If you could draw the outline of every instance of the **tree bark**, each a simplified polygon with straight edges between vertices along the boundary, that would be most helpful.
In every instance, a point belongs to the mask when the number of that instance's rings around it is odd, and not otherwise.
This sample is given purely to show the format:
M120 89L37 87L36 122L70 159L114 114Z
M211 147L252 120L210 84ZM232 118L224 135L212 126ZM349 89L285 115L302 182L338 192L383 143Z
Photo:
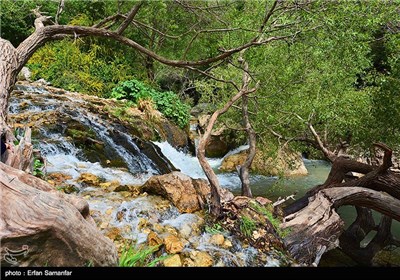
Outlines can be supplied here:
M19 266L87 266L89 262L96 266L116 266L118 257L116 249L112 242L98 231L89 213L89 208L87 202L77 197L70 195L66 195L53 189L45 182L33 176L4 164L0 162L0 186L2 211L0 217L1 266L7 266L11 265L6 260L10 255L10 251L17 251L23 248L28 248L27 254L17 260Z
M369 264L374 255L386 245L396 243L390 232L391 218L400 221L400 176L390 171L392 150L380 142L374 145L381 148L386 152L381 166L376 167L339 157L334 162L330 173L325 183L312 189L302 198L285 209L286 222L281 226L285 228L293 226L296 231L287 238L288 249L302 262L310 264L319 248L327 245L324 241L330 233L336 244L339 236L343 251L363 265ZM355 205L357 212L357 219L342 235L343 229L333 211L343 205ZM371 230L377 230L377 234L366 248L361 248L360 243ZM376 227L370 209L375 210L383 214L380 225ZM359 179L346 180L347 172L356 172L366 174ZM337 225L332 232L330 227L325 226L328 220ZM306 255L308 250L310 254Z
M364 188L357 187L340 188L336 187L322 190L310 199L310 203L306 207L295 213L284 218L285 222L280 225L283 230L288 228L292 231L284 240L289 252L301 263L308 265L312 264L318 251L322 246L326 246L329 250L338 247L339 243L338 240L344 230L344 224L335 210L343 205L352 205L366 207L373 209L387 216L400 221L400 201L390 195Z
M252 197L252 194L250 186L249 174L249 170L254 159L256 152L256 134L251 124L249 119L248 106L248 96L243 94L242 99L242 113L243 125L248 136L249 151L247 155L246 160L240 167L239 172L239 176L241 180L242 185L241 190L243 196ZM245 66L243 78L243 84L248 84L250 80L250 77L247 72L248 70L248 66L245 62Z
M0 84L0 135L7 134L5 139L9 140L12 139L7 123L8 102L11 91L15 83L19 70L18 53L9 41L0 38L0 77L1 75Z
M241 89L225 104L223 108L215 111L212 115L207 125L203 135L200 138L197 150L197 157L202 168L208 179L210 183L211 189L211 200L210 198L211 213L216 217L221 216L221 203L224 202L223 195L218 179L215 173L206 159L205 153L205 149L210 138L213 127L219 116L227 112L234 103L245 95L249 94L256 91L258 84L252 89L248 89L248 85L250 81L248 77L248 74L245 70L243 74L244 75L243 82Z

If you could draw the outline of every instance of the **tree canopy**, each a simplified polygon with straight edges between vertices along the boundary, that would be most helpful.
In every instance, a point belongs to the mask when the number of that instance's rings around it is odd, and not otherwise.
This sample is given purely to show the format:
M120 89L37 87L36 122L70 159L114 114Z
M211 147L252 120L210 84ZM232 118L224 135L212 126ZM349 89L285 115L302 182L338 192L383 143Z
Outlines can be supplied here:
M132 22L124 32L126 37L132 38L143 47L166 58L178 60L199 60L217 56L262 36L266 38L284 37L262 47L251 48L245 55L253 79L261 83L255 97L250 99L251 118L259 140L271 146L279 146L290 140L294 147L304 151L316 146L307 125L309 121L328 146L333 147L342 141L364 148L376 141L384 141L392 145L398 145L400 113L398 104L399 96L399 1L393 1L357 1L176 1L145 1ZM240 83L241 73L235 56L195 67L194 72L189 67L171 68L142 52L134 52L114 40L92 37L75 37L53 42L39 49L28 62L28 66L33 72L33 79L44 78L57 86L106 97L110 96L113 88L120 82L137 78L155 89L177 91L191 106L198 102L209 102L221 107L235 90L234 83ZM115 16L103 25L113 31L126 16L136 1L84 1L66 0L57 20L59 24L94 26L102 24L103 20ZM59 1L20 1L4 0L1 5L1 37L9 40L17 47L32 31L35 18L31 10L39 6L43 15L54 16L59 8ZM233 127L240 123L240 110L232 110L222 120ZM264 19L270 20L267 25L260 27Z

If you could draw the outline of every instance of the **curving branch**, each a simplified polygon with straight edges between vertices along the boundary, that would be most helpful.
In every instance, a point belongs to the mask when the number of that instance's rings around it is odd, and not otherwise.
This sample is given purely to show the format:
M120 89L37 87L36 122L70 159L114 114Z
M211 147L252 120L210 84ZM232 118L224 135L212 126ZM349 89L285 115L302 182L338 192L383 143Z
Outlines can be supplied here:
M130 24L131 23L138 12L143 3L144 2L140 1L132 7L131 11L129 12L126 18L118 28L116 31L116 34L121 35L123 35L122 34Z

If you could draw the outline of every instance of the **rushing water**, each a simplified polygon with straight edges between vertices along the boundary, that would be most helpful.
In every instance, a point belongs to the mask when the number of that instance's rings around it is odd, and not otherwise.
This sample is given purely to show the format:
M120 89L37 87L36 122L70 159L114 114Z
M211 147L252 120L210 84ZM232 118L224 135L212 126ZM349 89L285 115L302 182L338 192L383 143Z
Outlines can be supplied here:
M136 197L126 196L122 193L106 191L103 187L88 185L78 181L82 174L87 173L93 174L105 182L117 182L121 185L142 185L151 175L160 174L157 164L143 153L130 135L120 130L111 122L87 110L82 106L86 101L80 99L78 95L65 92L56 96L52 93L44 89L31 86L26 87L19 86L19 92L13 95L10 104L10 117L15 116L20 113L28 113L28 122L33 115L45 112L51 113L55 112L62 117L57 125L41 125L35 132L35 147L39 149L46 160L46 170L47 174L56 173L61 173L67 176L63 184L73 185L79 190L78 194L86 199L90 206L91 212L100 229L107 235L117 228L123 238L134 240L137 245L146 243L150 228L163 227L176 230L183 239L187 240L182 254L188 254L192 251L205 251L213 257L215 266L280 266L279 257L272 255L266 255L261 263L258 259L260 252L251 246L244 246L235 238L225 231L224 236L231 241L233 246L229 248L212 245L210 239L212 235L208 233L196 231L196 223L198 228L204 223L203 218L195 214L180 214L178 210L167 201L159 197L143 195ZM117 157L126 164L120 167L111 166L99 161L89 160L81 146L77 146L65 132L67 128L64 123L66 119L72 119L74 124L81 125L95 134L96 141L101 142L108 151L106 156L113 160ZM204 177L196 159L179 152L170 146L164 144L171 152L178 153L171 157L173 164L181 161L183 165L178 163L179 168L185 173L193 171L192 175L196 178ZM221 179L225 179L227 186L234 188L239 182L234 174L220 175ZM209 161L216 169L220 164L222 159ZM247 147L240 147L236 152Z
M71 177L65 182L75 186L80 190L79 194L87 199L92 210L104 219L102 229L113 227L124 229L123 234L124 238L132 239L139 243L145 242L148 234L140 228L144 219L151 223L174 228L187 238L188 243L185 247L186 252L195 249L209 252L219 262L215 265L230 266L248 266L255 265L253 260L258 251L251 247L243 248L237 240L232 239L234 246L230 250L209 244L210 234L206 233L198 234L193 234L190 225L198 223L199 216L192 214L180 214L175 207L171 206L160 198L150 196L146 197L130 198L123 197L118 193L108 193L96 188L82 185L78 180L82 173L90 173L99 177L106 182L117 181L122 185L142 185L150 176L160 173L155 163L139 149L132 137L108 121L80 107L86 101L79 99L79 95L67 93L59 94L61 98L56 98L46 89L29 86L19 87L20 93L18 97L12 96L10 104L10 116L21 112L34 114L41 112L57 112L64 115L95 133L97 140L102 142L108 152L106 156L111 159L118 158L125 163L121 166L108 166L102 162L88 159L81 147L77 147L64 133L66 128L61 124L61 129L41 127L38 134L40 138L36 145L41 151L47 162L47 173L62 173ZM263 196L273 200L293 194L298 199L310 188L325 181L330 171L330 164L324 161L303 159L309 175L282 179L275 177L271 177L251 174L250 179L252 191L255 196ZM177 150L166 142L154 142L161 150L162 154L171 161L175 167L193 178L206 178L196 157ZM222 162L223 158L218 159L207 159L215 171L222 186L229 189L235 194L240 194L240 182L237 173L222 173L218 169ZM354 220L355 213L352 207L343 207L338 211L348 224ZM279 260L269 255L264 264L268 266L279 266ZM393 222L393 232L400 233L400 226L399 222ZM230 152L227 156L241 151L249 147L242 146ZM371 237L362 242L366 245Z
M297 198L301 197L307 190L316 185L324 182L330 170L330 164L322 160L311 160L303 159L309 174L308 176L303 176L281 179L275 176L250 175L251 186L253 195L267 197L273 200L282 197L295 193ZM160 147L163 154L182 172L194 178L206 178L206 177L196 157L174 149L168 142L155 142L156 145ZM224 158L228 156L239 152L248 148L248 145L243 145L225 155L225 157L216 159L208 159L208 161L216 173L222 187L228 188L235 193L240 193L240 189L241 183L237 173L233 172L232 173L220 172L219 168Z

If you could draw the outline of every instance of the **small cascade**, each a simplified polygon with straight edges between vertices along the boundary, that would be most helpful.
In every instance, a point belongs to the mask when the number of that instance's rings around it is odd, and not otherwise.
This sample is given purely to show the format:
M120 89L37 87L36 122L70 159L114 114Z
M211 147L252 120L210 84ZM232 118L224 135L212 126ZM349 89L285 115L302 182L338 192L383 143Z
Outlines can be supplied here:
M72 117L72 119L77 120L95 132L98 137L98 139L106 143L107 147L114 150L126 163L129 170L133 173L148 173L154 175L160 173L156 165L144 154L141 151L136 144L131 136L116 129L112 124L108 123L107 124L99 117L94 114L78 108L75 112L77 116Z
M173 147L167 142L154 142L161 150L164 155L171 161L173 165L177 168L183 173L193 178L201 178L206 179L206 175L205 175L197 158L187 153L182 152L177 150ZM232 190L236 190L240 189L241 183L237 173L220 173L218 169L220 166L224 158L230 155L238 153L241 151L248 149L248 145L243 145L231 151L222 158L208 158L207 160L216 173L219 180L221 186ZM251 175L249 180L253 183L270 178L265 176L259 175Z
M193 178L206 178L196 157L178 151L166 142L145 142L130 135L121 124L111 121L106 115L96 111L78 94L64 92L56 93L27 86L25 88L19 87L10 100L10 115L22 113L34 116L41 113L39 120L29 118L29 121L41 121L34 133L34 138L38 141L35 145L46 159L46 168L48 173L60 173L67 175L64 184L73 185L79 190L78 195L84 197L89 203L92 215L99 229L106 235L116 233L124 240L133 240L137 244L146 244L150 230L156 232L163 238L175 231L184 243L182 254L187 259L192 251L205 251L214 259L214 266L279 266L279 258L267 255L260 261L260 252L251 246L245 246L230 234L224 233L225 238L231 242L231 246L224 247L211 244L212 234L204 232L204 218L196 214L182 214L168 201L160 197L143 194L136 196L129 191L110 190L101 185L89 185L80 181L83 173L89 173L107 183L116 182L122 187L133 187L141 185L154 174L160 174L174 166ZM240 181L236 173L220 173L218 169L223 159L207 159L216 172L222 186L234 190L240 188ZM95 145L101 146L103 150L97 152L112 160L116 160L125 163L119 166L88 159L86 148ZM89 131L89 139L83 143L76 140L80 134ZM264 182L265 176L251 175L251 182ZM234 154L248 148L247 146L242 146L227 155ZM46 118L50 115L60 118L55 123ZM159 160L155 161L156 156Z
M11 116L23 113L27 122L35 122L42 123L34 132L35 137L41 138L37 146L45 156L74 156L74 162L79 161L95 163L101 159L103 165L110 159L112 166L115 161L116 166L125 167L133 174L137 174L149 176L168 172L175 169L162 154L151 150L156 148L152 143L134 138L124 131L123 126L110 120L106 115L99 114L89 102L83 99L79 94L62 91L51 91L43 87L28 85L17 85L11 97L9 110ZM65 134L71 128L81 134L88 132L96 136L87 138L91 143L78 144L93 148L96 144L103 147L101 153L94 148L89 151L74 146L74 139ZM138 146L146 147L143 152ZM53 118L53 120L44 120L47 118ZM77 125L78 130L74 129Z

